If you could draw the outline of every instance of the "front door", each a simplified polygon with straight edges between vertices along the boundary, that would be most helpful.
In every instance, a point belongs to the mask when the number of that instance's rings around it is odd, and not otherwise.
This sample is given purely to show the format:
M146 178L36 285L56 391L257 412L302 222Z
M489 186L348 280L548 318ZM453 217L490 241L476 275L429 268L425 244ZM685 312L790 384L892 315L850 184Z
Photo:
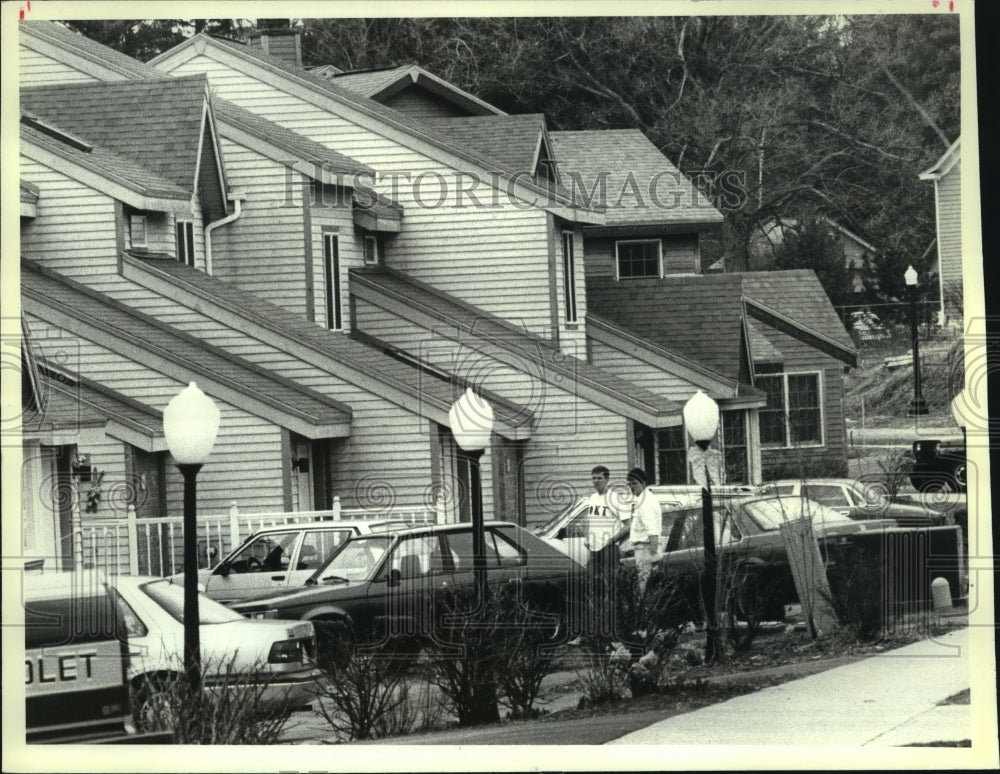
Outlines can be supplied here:
M492 445L492 465L494 500L494 519L513 522L521 526L526 524L523 469L524 455L524 442L503 440L499 435L493 435L494 441Z
M134 509L137 520L137 547L140 565L139 570L141 574L166 575L182 562L171 562L171 552L174 548L171 544L167 524L144 524L142 520L165 517L165 454L148 452L129 444L126 448L126 473L128 504Z

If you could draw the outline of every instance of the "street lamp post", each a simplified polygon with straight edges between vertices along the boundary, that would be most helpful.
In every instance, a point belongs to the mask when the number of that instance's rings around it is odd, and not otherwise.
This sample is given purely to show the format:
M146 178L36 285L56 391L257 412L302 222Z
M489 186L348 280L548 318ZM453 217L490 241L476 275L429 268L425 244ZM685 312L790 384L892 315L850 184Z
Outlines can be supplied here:
M685 405L683 411L684 425L697 446L689 449L688 456L694 478L702 487L702 510L704 557L701 579L701 591L706 623L706 637L705 664L713 663L721 651L715 606L717 578L717 554L715 541L711 481L721 476L721 461L719 452L709 448L719 424L719 409L717 403L700 390Z
M913 357L914 396L907 414L912 417L928 414L927 406L921 395L921 381L919 351L918 320L916 295L918 276L918 272L910 265L904 274L904 278L908 293L912 351Z
M471 493L473 546L473 566L478 608L482 609L488 595L482 487L480 469L480 461L491 436L494 419L492 406L468 387L464 394L454 403L449 412L449 420L453 436L460 447L469 454L472 460L471 473Z
M196 479L198 472L211 452L218 432L220 413L215 403L192 382L172 399L164 410L163 427L167 445L184 479L183 514L184 602L183 618L184 632L184 668L187 684L192 694L197 693L201 686L200 643L198 592L196 501Z

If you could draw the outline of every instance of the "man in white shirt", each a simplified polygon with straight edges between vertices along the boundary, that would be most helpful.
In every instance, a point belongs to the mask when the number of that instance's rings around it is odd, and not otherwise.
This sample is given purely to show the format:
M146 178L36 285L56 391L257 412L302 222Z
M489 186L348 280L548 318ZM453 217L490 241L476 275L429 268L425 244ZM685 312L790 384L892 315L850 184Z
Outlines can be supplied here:
M588 582L588 593L591 615L588 627L591 634L612 635L615 597L615 579L619 563L619 543L621 535L627 532L627 519L624 524L619 510L620 494L609 488L610 471L603 464L592 468L591 475L594 490L587 501L588 517L588 536L586 544L590 552L587 568Z
M635 560L641 586L644 589L657 557L662 523L662 513L659 501L647 490L647 476L641 468L634 468L627 474L627 482L633 496L629 539L635 552Z

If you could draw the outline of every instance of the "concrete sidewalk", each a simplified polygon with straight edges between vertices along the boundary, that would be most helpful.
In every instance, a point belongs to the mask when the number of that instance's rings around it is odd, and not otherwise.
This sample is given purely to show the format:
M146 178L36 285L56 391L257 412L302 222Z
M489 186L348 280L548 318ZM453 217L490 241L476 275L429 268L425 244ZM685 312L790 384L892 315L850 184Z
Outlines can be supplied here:
M944 700L970 687L969 629L962 629L866 659L667 719L615 739L609 744L706 745L792 745L897 746L938 742L959 742L972 739L971 705L940 705Z

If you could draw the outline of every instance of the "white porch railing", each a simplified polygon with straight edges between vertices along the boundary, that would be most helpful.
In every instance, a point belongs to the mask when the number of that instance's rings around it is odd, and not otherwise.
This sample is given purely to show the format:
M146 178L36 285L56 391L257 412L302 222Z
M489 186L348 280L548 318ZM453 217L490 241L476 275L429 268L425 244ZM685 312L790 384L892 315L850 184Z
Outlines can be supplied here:
M117 574L170 575L183 570L183 517L137 518L133 508L129 507L124 518L90 519L74 532L74 565L77 569L94 568ZM341 509L340 497L335 497L332 509L323 511L242 513L234 503L227 514L199 516L197 521L198 545L198 566L202 568L212 566L253 532L265 527L316 521L372 521L389 519L417 523L437 523L443 520L443 506L436 509L383 508L376 511L363 509Z

